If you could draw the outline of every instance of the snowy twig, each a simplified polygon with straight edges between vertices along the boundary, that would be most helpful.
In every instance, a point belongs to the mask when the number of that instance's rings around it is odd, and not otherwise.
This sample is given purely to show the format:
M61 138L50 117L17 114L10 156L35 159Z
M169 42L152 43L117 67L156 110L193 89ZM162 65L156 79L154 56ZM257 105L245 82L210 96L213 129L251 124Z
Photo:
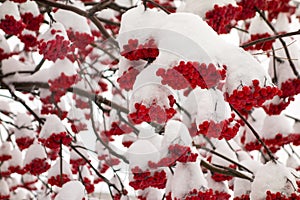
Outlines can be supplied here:
M232 105L230 105L231 107L243 121L248 127L252 132L253 134L256 138L262 145L266 151L270 158L274 163L276 163L274 155L272 154L270 150L262 140L259 135L256 131L247 120L243 117L241 113L236 110Z
M200 165L208 169L212 172L213 172L225 175L230 176L236 177L248 180L252 182L254 179L245 175L245 174L239 172L235 170L228 167L225 167L221 168L213 165L203 160L201 160Z
M300 33L300 29L296 31L295 31L282 34L280 34L268 37L258 39L242 45L240 45L240 47L245 48L247 48L257 44L273 40L281 38L288 37L296 35L299 35Z
M286 55L291 68L295 76L298 78L300 77L295 65L294 64L290 56L290 54L288 50L287 46L285 42L282 38L283 37L280 37L278 38L281 43L282 44ZM271 22L267 20L265 16L259 9L255 7L256 11L260 16L266 23L271 30L277 35L279 35L275 28L274 27L271 23Z
M117 41L113 38L112 37L103 26L97 17L93 15L90 15L90 13L80 9L74 6L64 4L60 3L50 0L37 0L35 1L41 4L50 6L58 8L65 10L71 11L77 14L85 17L90 19L96 26L103 35L104 37L104 39L108 39L111 42L117 47L118 47L118 45Z

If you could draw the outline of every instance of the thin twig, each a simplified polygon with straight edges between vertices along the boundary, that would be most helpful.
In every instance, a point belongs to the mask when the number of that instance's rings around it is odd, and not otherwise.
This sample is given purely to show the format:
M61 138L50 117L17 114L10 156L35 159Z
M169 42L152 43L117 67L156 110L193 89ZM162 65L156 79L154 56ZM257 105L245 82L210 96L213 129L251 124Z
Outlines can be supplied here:
M231 107L236 113L243 121L248 127L252 132L253 134L256 138L262 145L266 151L270 158L275 164L276 162L276 160L274 156L270 150L262 140L259 135L256 131L251 125L242 115L243 114L239 114L241 113L235 109L232 105L230 105Z

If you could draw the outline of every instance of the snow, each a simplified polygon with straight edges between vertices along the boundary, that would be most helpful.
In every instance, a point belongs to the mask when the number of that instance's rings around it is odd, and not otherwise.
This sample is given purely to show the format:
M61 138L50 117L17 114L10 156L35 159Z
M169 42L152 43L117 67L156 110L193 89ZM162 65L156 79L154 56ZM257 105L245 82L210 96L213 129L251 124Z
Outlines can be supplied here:
M71 200L69 199L76 200L81 200L84 198L86 198L85 191L85 189L83 185L80 181L72 181L65 183L62 188L59 192L55 198L55 200Z
M143 190L140 190L138 193L139 197L140 195L144 197L148 200L153 200L162 199L163 195L161 191L155 188L150 187Z
M61 174L61 173L64 174L68 175L71 179L72 175L71 168L70 169L70 164L63 159L62 160L58 159L57 160L53 166L52 166L48 172L48 177L54 176L54 177ZM62 163L62 173L60 168L61 164L61 161Z
M11 1L5 1L0 7L0 19L4 19L5 17L5 15L13 16L15 20L20 21L18 20L22 20L21 19L18 8L18 4L15 3Z
M41 130L39 138L47 138L51 136L51 134L58 134L62 132L66 132L65 128L61 121L58 117L57 115L49 115L48 117L47 115L46 121L44 125Z
M251 23L249 27L249 30L248 30L251 35L257 34L261 34L268 33L271 35L273 34L273 31L269 28L265 22L260 16L258 16L254 17L251 21Z
M33 160L37 158L42 159L48 158L47 157L45 150L42 145L38 144L39 143L35 143L31 145L28 149L25 156L24 163L24 167L27 163L28 164Z
M285 59L286 55L282 45L279 40L276 40L273 44L273 48L276 49L275 54L279 59L280 57L283 62L280 62L276 61L276 67L277 73L278 85L279 85L287 80L291 78L296 78L291 68L287 59ZM292 38L286 37L288 38L283 38L288 47L289 52L290 56L293 60L292 61L296 67L297 71L300 71L300 62L299 58L300 48L298 43ZM269 68L269 73L272 77L274 73L273 68L273 59L270 59Z
M7 41L5 37L3 36L5 35L0 34L0 49L4 50L3 51L3 53L10 53L11 51Z
M21 127L25 128L26 127L31 127L32 125L32 119L28 114L24 113L18 113L16 117L15 123L17 127L21 128Z
M49 29L44 33L40 35L39 34L38 40L40 41L42 40L46 42L50 40L56 40L56 38L55 38L57 35L62 36L65 40L69 40L68 39L67 33L64 27L61 23L57 22L53 23L50 29ZM52 30L55 30L56 32L55 34L51 34Z
M220 90L212 89L208 89L210 90L197 88L193 90L193 94L191 95L195 95L197 109L198 109L196 117L196 122L197 126L198 126L204 122L202 121L212 120L216 122L220 122L231 117L231 112L229 104L224 100L223 94Z
M254 109L254 110L251 114L252 117L249 118L248 121L251 125L257 132L261 134L262 133L261 131L264 125L264 121L267 115L266 115L265 111L261 108L256 108L258 109ZM246 131L246 136L245 143L248 143L256 140L255 136L254 135L247 125L245 129ZM253 116L253 120L252 118Z
M128 159L130 168L137 166L143 170L143 171L147 169L148 167L148 161L157 162L159 161L160 157L159 151L150 141L146 140L141 140L139 139L136 141L130 146L125 154L126 158Z
M284 136L286 136L293 132L293 120L286 117L287 116L281 115L278 115L274 116L267 116L264 121L262 131L261 129L262 137L264 138L268 138L266 139L273 138L274 138L276 134L280 133Z
M0 156L3 155L11 155L11 153L12 147L10 142L6 141L4 141L0 146Z
M25 64L19 61L14 58L9 58L2 61L2 71L4 75L9 73L23 71L30 71L34 68L33 67Z
M223 65L224 63L227 67L227 75L226 88L229 94L240 86L241 81L243 85L252 85L252 80L256 79L260 81L260 86L273 86L270 76L266 72L261 65L251 54L236 46L225 42L221 37L198 16L190 13L176 13L168 15L162 11L148 10L144 13L144 6L140 5L135 8L131 9L123 15L120 29L120 33L117 39L121 47L127 43L128 39L137 39L142 43L147 39L154 38L158 45L158 48L163 50L162 52L168 51L173 55L180 55L177 59L173 58L164 58L160 55L149 67L155 66L157 64L166 63L165 59L169 60L169 66L180 60L186 60L203 62ZM231 56L228 56L225 52L231 52Z
M86 18L75 13L70 11L59 9L54 15L54 19L63 24L67 30L70 29L74 31L75 32L86 33L91 35L90 27L89 26Z
M12 166L18 166L22 167L23 165L23 158L22 153L18 148L14 148L11 152L12 159L11 159L8 161L11 167Z
M186 126L186 125L179 121L175 120L169 120L166 125L165 127L165 131L164 136L162 142L162 147L168 148L170 144L180 144L186 146L190 146L192 142L192 139Z
M136 111L135 107L135 103L141 103L147 106L148 108L154 101L158 106L169 108L169 101L168 96L172 94L170 90L166 87L162 85L154 83L150 83L148 84L140 85L140 87L134 90L133 93L130 98L129 103L129 108L130 112L134 112Z
M220 154L221 154L226 157L229 158L234 161L238 162L238 160L236 156L235 151L234 153L226 142L224 138L223 140L220 140L217 144L216 142L216 147L215 151ZM227 161L220 157L216 155L212 154L211 163L218 165L224 166L228 166L233 164L232 163L228 161Z
M200 168L200 167L199 163L192 163L188 162L190 163L177 163L176 167L174 170L174 174L171 180L171 189L173 198L183 199L181 198L185 197L183 196L194 189L199 189L197 190L203 189L207 187L207 182Z
M40 82L44 82L49 80L53 80L57 78L63 73L67 76L71 76L77 74L76 69L76 68L69 59L66 58L62 60L59 59L48 68L44 68L33 74L34 75L27 76L21 79L19 79L19 81Z
M5 180L3 179L1 179L0 182L0 194L1 196L5 196L9 195L10 191L9 193L9 188Z
M24 137L28 137L33 139L37 135L35 131L24 128L25 129L16 129L14 132L15 137L16 139Z
M159 149L161 148L161 144L163 139L163 136L156 133L155 132L155 128L148 124L143 124L143 126L137 126L137 127L139 130L138 139L150 141L157 149Z
M297 187L296 181L294 176L292 175L291 170L280 163L275 163L271 161L269 161L269 162L259 168L257 172L255 174L255 178L252 184L250 196L251 200L261 200L265 199L266 193L266 191L270 191L273 193L280 192L286 195L286 196L290 196L294 192L294 187Z
M215 191L223 192L228 193L229 190L228 185L229 184L225 184L224 180L223 182L219 182L213 181L215 180L211 178L211 174L209 171L205 177L207 181L207 184L208 188L212 188Z
M40 15L40 13L37 3L34 1L28 1L30 0L26 1L25 3L21 3L20 6L20 11L21 15L27 13L31 13L34 17L38 17L36 16Z
M186 0L184 4L180 7L178 9L179 12L188 12L196 14L203 18L205 18L205 13L211 10L213 10L214 6L217 5L221 7L222 6L226 6L230 4L234 6L236 6L236 4L235 0L212 0L206 1L204 0L200 1L190 0Z

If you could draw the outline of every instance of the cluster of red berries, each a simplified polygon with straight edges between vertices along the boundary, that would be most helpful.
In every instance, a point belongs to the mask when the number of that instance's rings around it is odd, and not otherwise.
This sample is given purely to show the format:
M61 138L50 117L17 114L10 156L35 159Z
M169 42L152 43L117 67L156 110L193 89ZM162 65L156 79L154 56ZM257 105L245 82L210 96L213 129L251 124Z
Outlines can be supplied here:
M256 12L256 9L268 11L268 20L271 21L276 18L277 18L279 13L287 13L291 14L295 13L295 6L291 5L289 0L262 0L264 1L258 0L242 0L237 2L237 4L243 8L241 13L240 14L237 19L242 20L249 19L254 17Z
M125 147L129 148L131 145L132 143L133 145L133 141L122 141L122 145Z
M0 161L2 162L8 160L12 158L12 156L7 154L4 154L0 155Z
M15 140L18 146L21 151L25 149L26 149L33 144L34 140L35 139L27 136L25 137L19 137L15 139L17 140Z
M69 49L70 41L63 38L65 37L58 35L56 35L55 38L55 40L50 40L46 41L42 40L40 41L38 46L39 48L39 53L44 55L44 58L54 62L58 59L64 59L67 55L69 51ZM54 32L53 34L55 34Z
M39 175L45 172L50 168L50 164L48 163L46 158L36 158L34 159L29 163L24 166L24 169L29 172L33 175Z
M46 104L42 104L41 114L45 115L49 114L53 114L58 116L60 119L64 119L67 117L68 113L65 111L58 110L60 109L58 108L52 104L50 103L44 103Z
M122 75L117 79L117 81L119 84L120 88L125 89L127 91L131 90L132 89L135 82L137 75L141 72L138 69L131 67L126 71L124 71Z
M266 200L300 200L300 195L299 195L295 193L293 193L288 197L283 194L279 192L275 193L270 192L272 191L267 191L266 194Z
M213 28L218 34L224 34L229 33L234 24L232 24L235 19L239 16L242 11L242 7L240 6L234 6L230 4L225 6L218 6L216 3L213 9L207 12L206 11L205 17L207 24Z
M245 50L260 50L267 51L271 49L272 49L272 44L276 41L274 40L268 40L270 41L266 41L259 43L258 43L249 47L245 48ZM251 36L250 40L245 43L247 43L263 38L267 38L271 36L269 33L261 33L257 34L251 34Z
M198 127L199 127L199 129L198 133L202 134L208 137L218 138L220 140L224 138L227 140L229 140L236 136L240 126L240 124L236 122L237 123L232 123L234 119L234 115L233 113L233 117L230 118L219 122L212 121L214 120L206 121L202 122Z
M94 41L94 37L93 36L86 33L81 33L77 31L75 32L72 30L67 30L67 32L69 39L72 42L72 46L73 44L75 49L76 46L78 49L84 49L90 44Z
M80 132L81 131L83 131L88 130L87 125L87 124L82 122L73 120L69 120L71 123L71 127L72 131L76 134Z
M150 161L148 162L148 166L151 168L167 167L175 165L176 161L183 163L191 162L195 162L198 156L198 154L194 153L192 153L190 147L186 146L178 145L180 144L176 144L174 145L170 145L168 149L169 151L167 157L163 158L159 161L157 163Z
M86 164L86 163L85 159L81 158L77 158L79 159L70 159L70 163L72 168L71 170L73 174L77 174L80 166L82 166Z
M20 34L25 27L25 24L20 20L17 21L14 17L9 15L5 15L5 18L0 20L0 29L2 29L6 34L11 35L16 35Z
M89 194L93 193L95 189L94 185L89 178L85 177L83 179L83 183L88 194Z
M30 34L21 34L19 37L20 40L22 40L20 41L24 43L24 50L29 51L29 50L33 50L34 48L35 47L36 47L38 43L37 39L34 35Z
M77 108L82 109L87 109L89 108L89 104L88 100L85 100L81 98L76 95L73 95L73 99L75 100L75 104Z
M167 10L171 13L175 13L176 11L176 7L174 3L174 0L166 0L168 1L162 0L154 0L154 2L158 4ZM149 8L155 8L155 5L153 3L149 2L147 4L148 9Z
M0 49L0 61L1 61L10 57L14 55L16 53L6 53L1 47Z
M296 146L299 146L300 144L300 135L296 133L292 134L292 133L287 136L283 137L284 136L280 133L277 133L274 138L268 138L270 139L262 138L262 140L273 153L274 153L280 149L283 146L290 143ZM244 145L246 150L249 151L256 150L260 150L262 146L257 140L255 140Z
M238 197L234 197L234 199L232 200L250 200L250 198L249 194L243 194L243 195Z
M128 117L133 123L138 124L142 123L143 122L155 122L160 124L164 123L168 120L172 118L176 113L176 111L174 108L170 107L171 108L161 107L154 102L150 105L152 106L147 107L141 103L135 103L135 107L136 111L132 113L128 114Z
M180 61L179 65L173 67L166 70L161 68L156 72L157 76L161 76L162 78L161 84L168 85L174 89L178 90L183 89L190 88L188 87L195 88L197 85L203 89L208 89L217 86L220 81L225 79L226 75L226 66L222 69L217 69L214 64L211 63L207 65L205 63L193 62L188 62Z
M269 86L263 87L263 88L259 86L259 82L258 80L254 80L252 81L253 85L251 86L243 86L242 89L237 89L233 90L232 94L228 95L230 94L227 91L225 94L225 98L235 109L240 110L244 110L249 111L254 107L261 107L264 102L271 99L276 95L282 95L281 90L280 90L276 87Z
M11 165L10 167L9 165L8 171L9 169L10 173L16 173L22 175L26 173L26 171L23 167L22 169L21 166L17 165L15 166Z
M166 178L166 174L164 170L152 172L152 173L149 171L143 171L138 167L136 167L131 170L133 174L133 179L135 180L130 181L129 184L132 187L136 190L140 189L143 190L149 187L152 187L160 189L166 188L165 187L167 179Z
M61 97L67 92L67 89L71 87L71 86L79 81L79 78L77 74L76 74L69 76L65 75L63 71L60 75L60 76L53 80L49 80L48 82L50 86L50 92L51 90L54 94L54 100L55 102L59 102Z
M103 132L106 137L111 138L110 140L111 142L112 140L111 141L112 138L111 137L115 135L121 135L129 133L130 133L134 130L131 127L126 124L119 122L112 122L111 127L110 129Z
M211 189L204 191L199 190L195 189L194 189L191 191L182 198L185 200L229 200L230 198L230 194L224 192L214 191ZM167 196L166 194L166 200L179 200L179 198L176 198L172 199L171 191Z
M56 149L60 148L61 143L62 144L67 146L71 143L72 139L66 132L62 132L58 133L51 133L51 135L47 138L39 138L39 140L42 144L51 149Z
M139 44L139 43L138 39L129 39L127 45L123 45L123 50L121 53L121 55L129 60L133 61L136 60L141 60L139 59L145 60L149 62L153 62L159 54L159 50L155 41L153 38L151 38L144 44Z
M33 31L38 31L40 27L44 20L44 19L43 15L34 16L32 13L28 12L25 13L21 15L22 20L26 25L26 29Z
M225 181L228 180L226 181L232 180L233 177L231 176L226 175L214 172L211 177L214 181L219 182ZM229 168L236 169L236 166L232 164L233 165L229 165Z
M272 103L266 104L263 105L263 108L268 115L278 115L284 110L285 110L292 100L293 101L294 101L294 97L289 97L287 100L287 102L285 98L280 99L280 102L276 103L277 104Z
M282 98L291 97L300 93L300 79L289 79L285 81L286 82L281 83L281 87L279 88L282 90L282 94L281 96Z
M49 179L48 177L48 184L53 185L51 186L55 186L55 185L59 187L62 187L63 184L69 182L71 180L69 176L70 175L64 174L59 175L61 174L55 176L51 176Z
M268 20L271 21L274 19L278 19L277 18L280 13L285 13L294 14L296 10L296 7L293 5L291 5L290 0L273 0L269 1L266 1L268 5L267 7L268 13Z
M3 194L0 193L0 200L5 200L10 199L10 194L7 195Z

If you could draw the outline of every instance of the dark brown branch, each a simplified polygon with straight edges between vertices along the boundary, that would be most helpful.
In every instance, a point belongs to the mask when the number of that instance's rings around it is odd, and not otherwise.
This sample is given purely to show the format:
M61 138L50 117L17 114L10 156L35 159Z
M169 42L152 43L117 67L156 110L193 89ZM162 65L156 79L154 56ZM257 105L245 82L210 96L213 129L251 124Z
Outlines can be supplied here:
M113 155L118 158L122 160L126 163L128 164L129 162L126 158L125 156L119 154L109 147L109 145L104 142L101 138L97 132L97 130L95 124L94 116L93 107L92 103L90 101L90 110L91 120L93 131L97 139L110 153L112 155Z
M106 30L103 26L100 21L96 16L92 15L90 15L90 13L80 9L74 6L69 5L60 3L50 0L37 0L35 1L41 4L46 5L53 7L59 8L61 9L70 11L82 16L90 19L96 26L102 34L104 38L104 39L108 39L111 42L117 47L118 47L118 43L116 41Z
M270 158L275 164L276 162L276 160L274 156L270 150L262 140L259 135L256 131L247 120L243 117L241 113L235 109L232 105L230 105L233 111L234 110L235 112L243 121L251 131L256 138L262 145Z
M245 48L250 47L257 44L273 40L280 38L289 37L291 36L300 34L300 28L299 30L287 33L281 34L276 35L268 37L258 39L242 45L240 45L240 47Z
M128 109L117 104L105 98L100 95L97 95L78 88L71 87L66 91L88 98L96 103L97 106L100 106L102 104L106 105L119 111L128 114L129 112L129 110ZM48 83L38 82L15 82L13 83L12 83L16 89L27 91L31 91L31 89L38 88L49 89L50 87Z
M72 145L70 145L70 146L79 156L85 160L87 164L91 167L98 177L102 179L109 187L112 187L118 191L118 194L119 192L121 194L120 190L105 177L99 173L99 172L91 163L85 156Z
M14 99L22 104L34 117L39 123L40 125L44 123L44 121L26 104L24 100L18 97L12 90L12 89L1 80L1 83L2 87L3 87L8 90L11 95Z
M213 172L225 175L230 176L236 177L248 180L252 182L253 180L253 178L246 176L246 175L235 170L227 167L223 167L221 168L213 165L203 160L201 160L200 165L206 168L212 172Z
M232 163L237 166L241 169L243 169L248 172L252 174L253 174L253 172L244 166L227 157L211 149L197 145L196 148L199 148L211 153L231 163Z
M279 38L278 38L281 43L283 47L289 63L292 70L295 76L298 78L300 77L295 65L294 64L291 58L289 51L285 42L280 36ZM274 27L271 23L272 22L269 22L265 16L259 9L255 7L257 13L259 13L260 17L264 20L270 29L277 35L279 35L275 28Z

